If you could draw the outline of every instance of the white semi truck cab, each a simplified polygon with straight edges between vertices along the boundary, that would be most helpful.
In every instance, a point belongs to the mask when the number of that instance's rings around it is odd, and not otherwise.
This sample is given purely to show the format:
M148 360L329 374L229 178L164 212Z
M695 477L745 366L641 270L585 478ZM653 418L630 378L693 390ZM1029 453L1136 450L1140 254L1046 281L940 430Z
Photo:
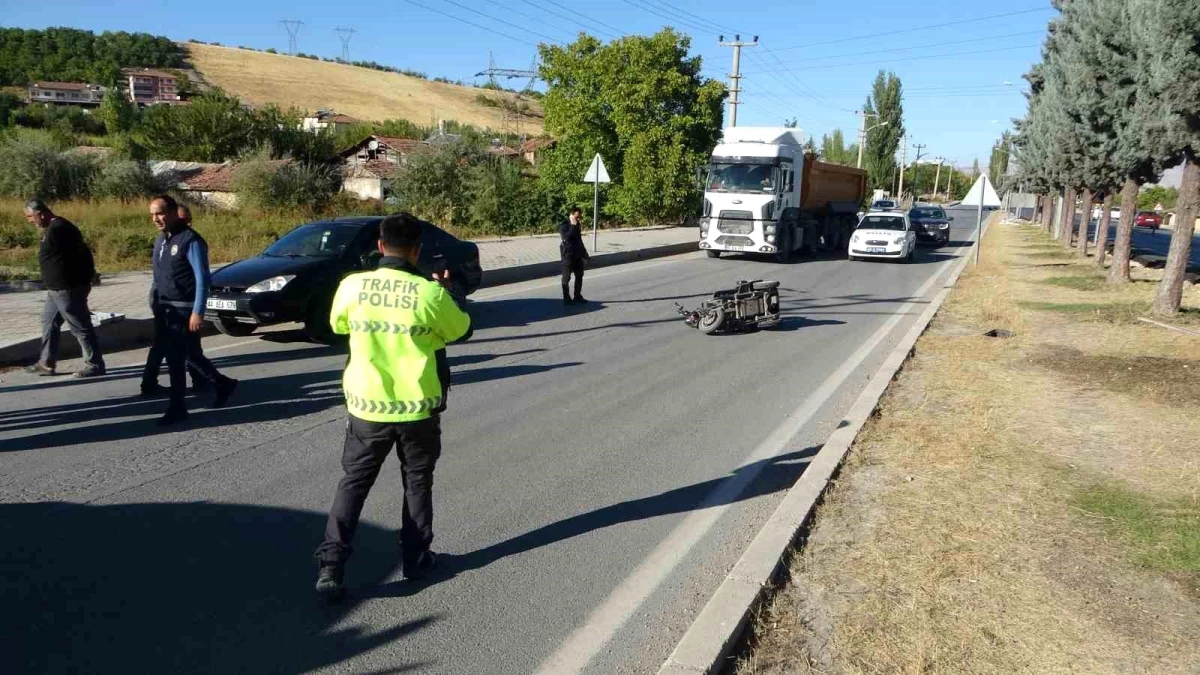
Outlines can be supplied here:
M794 252L814 248L844 251L866 188L866 174L861 170L823 163L804 153L800 129L764 127L733 127L725 130L722 140L713 151L706 173L699 245L711 257L719 257L722 252L769 254L782 261L788 261Z

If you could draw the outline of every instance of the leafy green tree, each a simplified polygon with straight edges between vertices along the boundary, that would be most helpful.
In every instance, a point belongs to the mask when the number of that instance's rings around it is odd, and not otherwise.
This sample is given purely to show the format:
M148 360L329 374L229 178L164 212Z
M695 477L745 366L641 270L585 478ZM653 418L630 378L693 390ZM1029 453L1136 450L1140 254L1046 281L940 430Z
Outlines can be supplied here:
M602 155L613 182L604 201L606 212L623 221L678 222L699 207L694 181L694 169L704 164L720 136L726 90L722 83L701 76L701 57L688 55L690 39L666 28L652 36L628 36L606 44L586 34L566 46L541 46L540 76L549 85L543 101L546 130L557 139L557 147L547 152L539 171L545 190L576 204L591 200L591 188L580 181L595 154Z
M417 216L445 226L464 226L470 218L467 184L470 167L484 161L483 153L478 148L462 142L448 143L420 147L408 156L407 161L396 175L395 188L405 208Z
M1004 184L1008 169L1010 158L1010 150L1012 139L1011 133L1005 130L1000 138L994 143L989 160L989 178L994 186L999 186Z
M845 166L855 166L857 162L858 144L853 144L846 148L843 132L839 129L834 129L831 133L822 137L820 155L824 161Z
M905 132L903 119L902 84L896 74L880 70L874 82L872 91L863 107L863 112L877 117L868 117L876 124L887 123L868 132L864 150L864 165L873 189L890 189L891 177L895 175L897 168L896 155Z
M29 30L3 27L0 31L0 86L24 85L36 80L87 82L105 85L115 85L121 67L181 68L185 66L183 49L169 38L142 33L108 32L97 35L92 32L68 28L50 28L43 30Z
M1137 200L1137 204L1138 210L1153 210L1156 206L1161 205L1165 209L1174 209L1176 205L1179 193L1177 188L1155 185L1140 191Z
M131 132L137 120L137 110L129 100L114 88L107 91L97 113L109 134L118 134Z
M192 100L188 106L154 106L146 109L134 134L135 141L145 147L151 158L204 162L220 162L233 157L256 143L259 132L251 112L241 106L238 100L214 89Z

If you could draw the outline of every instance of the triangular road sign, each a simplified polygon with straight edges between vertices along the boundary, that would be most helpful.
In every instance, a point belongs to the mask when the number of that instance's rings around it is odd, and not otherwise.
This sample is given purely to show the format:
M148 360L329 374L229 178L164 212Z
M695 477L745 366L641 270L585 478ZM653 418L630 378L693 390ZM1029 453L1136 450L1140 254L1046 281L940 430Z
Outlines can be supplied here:
M610 178L602 159L598 152L594 158L582 182L603 183L611 183Z
M961 202L962 206L979 206L981 197L983 207L997 207L1001 206L1001 201L998 195L992 186L986 175L981 175L974 184Z

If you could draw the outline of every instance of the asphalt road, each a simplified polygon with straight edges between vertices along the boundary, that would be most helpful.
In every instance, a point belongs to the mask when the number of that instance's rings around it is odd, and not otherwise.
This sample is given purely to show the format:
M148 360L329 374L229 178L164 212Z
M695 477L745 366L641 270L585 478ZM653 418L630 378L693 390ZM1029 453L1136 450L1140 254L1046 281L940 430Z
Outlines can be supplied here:
M440 573L420 585L399 577L395 539L401 505L398 462L388 462L368 503L347 577L352 593L341 607L324 607L312 595L315 549L337 478L345 415L338 382L345 355L302 342L295 331L281 330L248 339L208 338L206 348L220 368L243 382L227 409L209 411L194 397L191 425L162 434L152 423L165 404L135 399L143 351L110 356L110 377L86 382L7 373L0 380L0 618L6 673L186 673L355 672L523 673L532 671L651 672L661 663L894 343L923 309L974 226L974 210L961 209L949 248L921 250L914 264L806 258L788 266L736 257L710 261L698 253L595 271L586 279L589 308L563 309L555 279L481 291L472 307L477 327L473 341L449 350L456 379L443 425L445 450L436 474L436 550L444 553ZM780 279L786 318L778 331L707 337L681 323L672 302L691 305L739 278Z
M1138 227L1134 227L1131 238L1134 253L1147 253L1167 257L1173 232L1168 229L1153 229ZM1189 260L1192 265L1200 264L1200 231L1196 231L1193 237ZM1108 237L1110 242L1115 240L1118 226L1114 223L1110 224ZM1092 220L1089 224L1088 235L1091 240L1095 235L1095 229L1098 225L1098 220ZM1079 216L1076 216L1076 225L1078 226Z

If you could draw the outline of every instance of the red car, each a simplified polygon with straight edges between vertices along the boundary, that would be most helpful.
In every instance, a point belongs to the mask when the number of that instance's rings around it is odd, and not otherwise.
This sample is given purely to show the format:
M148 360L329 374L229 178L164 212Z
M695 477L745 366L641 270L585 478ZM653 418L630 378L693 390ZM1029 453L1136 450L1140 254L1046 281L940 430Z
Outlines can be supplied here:
M1135 219L1135 226L1153 229L1158 229L1162 224L1162 217L1156 213L1143 211L1136 214Z

